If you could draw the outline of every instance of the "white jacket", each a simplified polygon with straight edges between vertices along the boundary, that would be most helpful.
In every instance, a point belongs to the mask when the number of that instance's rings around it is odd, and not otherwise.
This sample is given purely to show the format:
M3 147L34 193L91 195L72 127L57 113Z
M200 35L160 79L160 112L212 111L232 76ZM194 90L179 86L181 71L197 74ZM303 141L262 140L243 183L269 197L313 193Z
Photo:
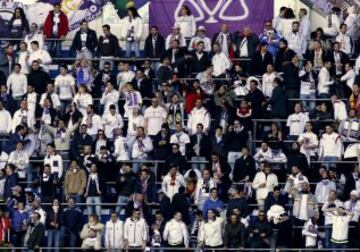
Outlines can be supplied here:
M288 116L286 126L289 127L289 135L293 135L298 136L302 133L304 132L305 125L309 120L309 118L308 113L305 113L301 112L299 113L294 113Z
M132 158L135 159L147 159L148 157L148 153L152 151L153 149L153 145L152 141L150 137L146 136L146 137L139 139L141 138L136 138L134 143L132 146Z
M202 107L199 109L195 107L191 110L191 111L188 117L187 126L188 131L190 135L194 135L196 132L196 128L199 123L203 124L204 128L205 133L206 132L209 130L211 121L210 115L208 111L203 107Z
M105 248L112 249L120 249L124 247L124 222L118 219L115 223L110 220L106 222L105 231L105 235L104 240L105 238L104 244Z
M356 75L354 70L352 69L350 70L343 75L340 79L340 81L345 82L346 82L346 84L351 90L353 87L353 86L355 79ZM357 58L356 61L357 63Z
M266 176L266 174L262 171L257 173L256 174L253 181L252 186L256 191L256 199L259 200L264 200L268 195L268 193L273 191L274 187L278 185L278 180L277 176L273 173L271 173ZM264 187L260 187L261 183L262 184L264 183L267 185Z
M340 100L336 100L333 104L334 115L334 119L337 120L342 121L348 118L346 107L345 103L344 102Z
M302 35L302 36L304 39L305 46L306 46L307 40L310 39L310 35L311 27L310 21L308 15L307 15L300 19L300 25L299 30Z
M334 81L331 79L330 74L326 67L322 67L320 71L319 70L318 81L318 87L317 87L319 95L320 94L328 94L329 92L329 86L334 84Z
M0 128L0 133L10 133L12 128L12 119L9 111L7 111L4 107L1 111L0 109L0 123L1 121Z
M91 104L93 104L93 100L92 96L88 93L80 94L82 93L77 93L74 97L73 101L77 106L78 110L83 114L81 115L86 115L86 107Z
M288 47L293 50L294 50L295 53L299 55L305 54L306 50L306 40L300 32L295 33L291 31L284 36L285 38L288 42Z
M349 55L352 53L352 44L351 37L349 35L341 33L339 33L335 40L340 43L341 48L342 49L340 50Z
M55 154L50 156L51 155L46 154L45 158L44 159L44 165L50 165L52 174L56 172L58 173L58 178L62 178L63 172L63 162L62 158L59 154Z
M47 91L45 94L44 92L41 96L39 103L40 106L43 106L44 101L49 97L50 97L52 105L53 108L56 109L60 108L61 104L60 99L58 94L54 92L50 94Z
M172 219L166 223L163 233L163 237L164 241L166 241L171 245L178 245L183 244L186 246L184 247L189 247L189 236L186 224L185 223L181 221L179 222L174 219Z
M14 98L17 98L23 96L27 91L27 78L25 74L21 73L17 73L13 72L14 73L10 74L7 80L7 82L8 94L11 90L12 94L13 99Z
M123 119L121 115L118 113L116 113L113 115L109 112L105 113L104 113L102 117L102 124L103 122L106 137L110 139L113 139L114 135L113 134L114 129L118 128L122 129L124 125Z
M13 117L12 124L12 132L15 132L16 127L24 122L26 122L26 123L29 128L33 128L33 127L35 124L35 116L29 109L27 110L22 110L20 109L16 111Z
M110 91L112 92L106 93L104 92L100 100L100 103L102 106L103 104L105 109L104 112L105 113L109 112L109 109L110 105L115 105L116 111L118 111L118 107L119 95L120 97L119 91L115 90Z
M179 26L181 32L185 38L190 38L194 36L196 32L196 23L195 19L193 15L188 15L190 16L180 16L176 17L175 22L175 26Z
M87 126L87 134L92 135L97 135L99 129L103 129L103 123L102 118L98 115L94 113L93 114L92 116L87 115L89 114L84 115L83 119L81 124L86 124Z
M330 134L324 133L322 136L319 147L319 156L323 157L330 156L338 157L340 159L342 155L343 151L343 146L340 135L336 134L338 133L333 132L333 133L329 135Z
M12 151L9 156L8 163L14 164L16 168L16 170L19 176L19 178L24 179L26 178L26 169L28 169L29 162L29 158L26 152L24 151L20 151L14 150L16 151Z
M360 27L359 17L354 13L349 13L349 14L346 18L344 22L347 26L347 33L345 33L351 37L353 41L357 40L359 35L359 31L358 31Z
M48 72L49 70L49 65L51 64L52 60L51 56L50 55L46 50L39 49L37 50L32 52L29 57L28 60L28 64L31 65L34 60L41 60L40 66L44 69L44 71Z
M114 145L115 149L113 154L116 158L116 161L126 161L130 160L130 156L129 154L127 142L126 138L122 136L118 136L115 140Z
M307 220L309 221L306 221L303 227L302 231L302 235L305 236L305 247L316 247L317 245L318 227L315 223L315 225L313 224L311 219Z
M188 47L189 52L190 51L192 51L197 47L197 43L201 41L204 43L204 51L206 52L210 52L211 50L211 42L210 38L206 37L202 37L196 36L192 38Z
M277 75L276 76L276 72L273 72L269 74L268 73L264 73L262 77L262 84L261 89L263 93L266 97L271 97L274 88L272 84Z
M143 26L144 26L142 18L138 17L134 19L130 22L130 19L127 17L123 19L122 35L121 33L122 38L126 39L127 36L129 31L132 29L133 29L134 39L136 40L140 40L142 36L143 30Z
M179 189L181 186L185 186L185 181L183 175L182 175L178 172L174 181L172 181L172 178L170 174L168 174L163 178L162 185L162 190L171 201L173 197L177 192L178 194Z
M222 52L220 52L212 56L212 64L214 69L213 72L213 76L218 76L226 73L226 71L230 69L232 64L228 57Z
M328 35L335 37L339 32L340 28L340 20L338 16L334 14L331 14L331 16L326 18L329 20L330 18L331 22L331 26L326 25L323 27L324 31L325 34Z
M316 184L315 197L317 201L317 202L322 204L325 203L331 190L336 190L336 183L327 179L326 180L322 180Z
M354 215L352 219L352 221L353 221L357 222L360 216L360 200L357 200L355 204L350 201L352 200L349 200L344 203L344 205L345 209L353 213L354 213Z
M129 246L134 247L138 247L143 245L147 241L148 237L148 226L145 220L146 219L140 218L140 220L135 221L131 218L127 218L124 225L124 240L128 241Z
M335 243L345 243L348 241L349 223L351 221L352 217L352 215L344 215L342 216L335 214L332 217L332 228L331 241Z
M222 245L223 243L223 231L224 219L221 215L221 217L216 217L216 221L209 221L203 222L199 230L198 238L199 242L204 242L205 246L209 246L213 247Z
M217 183L215 182L213 178L209 178L208 185L208 191L204 190L207 189L203 187L204 185L204 179L202 178L200 178L197 182L195 190L194 203L199 206L197 207L200 209L202 209L202 207L206 200L209 198L210 194L210 190L217 187Z

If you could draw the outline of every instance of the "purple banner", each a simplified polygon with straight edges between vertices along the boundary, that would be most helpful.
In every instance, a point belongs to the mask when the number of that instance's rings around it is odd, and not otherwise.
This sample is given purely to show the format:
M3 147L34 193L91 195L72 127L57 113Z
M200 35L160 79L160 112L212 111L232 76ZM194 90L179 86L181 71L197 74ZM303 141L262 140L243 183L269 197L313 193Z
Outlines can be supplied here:
M245 26L250 26L253 31L259 34L263 31L265 21L272 20L274 9L274 0L150 0L150 25L158 25L161 34L165 36L170 33L175 21L175 17L183 5L189 6L197 22L197 26L202 25L206 27L208 36L210 36L219 31L221 24L225 23L229 25L232 32L241 29Z

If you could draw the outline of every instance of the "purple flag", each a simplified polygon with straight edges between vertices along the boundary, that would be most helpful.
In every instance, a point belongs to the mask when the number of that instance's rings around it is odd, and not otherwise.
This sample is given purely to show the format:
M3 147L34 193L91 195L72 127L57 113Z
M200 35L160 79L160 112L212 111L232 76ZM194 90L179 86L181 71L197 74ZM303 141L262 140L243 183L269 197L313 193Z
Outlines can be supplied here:
M250 26L253 31L259 34L263 31L265 21L272 20L274 9L274 0L151 0L150 5L150 25L158 25L161 34L165 36L171 32L171 29L175 22L175 17L180 10L181 6L185 5L189 7L197 22L197 26L202 25L206 27L208 35L210 37L215 33L219 31L221 24L225 23L229 25L231 32L241 29L245 26Z

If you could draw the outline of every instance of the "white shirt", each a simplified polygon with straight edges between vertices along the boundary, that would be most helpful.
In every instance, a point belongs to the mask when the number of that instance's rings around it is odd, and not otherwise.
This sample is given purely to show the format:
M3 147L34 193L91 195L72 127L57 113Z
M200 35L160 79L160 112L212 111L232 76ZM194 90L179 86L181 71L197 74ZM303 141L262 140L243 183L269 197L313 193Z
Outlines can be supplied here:
M327 68L323 66L319 72L318 79L318 93L321 94L328 94L329 92L329 86L334 84L334 81L331 79L330 74Z
M347 116L347 111L346 106L344 102L340 100L336 100L333 104L334 115L334 119L337 120L342 121L346 119L347 119L348 115Z
M324 202L324 203L321 209L324 212L325 220L324 224L327 225L331 225L332 223L332 217L334 213L335 209L341 206L344 206L343 202L337 199L334 202L330 203L328 199ZM324 211L328 209L328 206L331 204L335 205L335 207L333 211Z
M253 181L252 186L256 191L256 199L259 200L265 200L265 199L268 195L268 193L273 191L274 187L278 185L278 180L277 176L273 173L271 173L266 176L266 174L262 171L257 173L256 174ZM261 184L265 183L265 187L260 187Z
M305 236L305 247L316 247L317 245L318 227L316 224L313 224L311 219L308 219L310 220L306 221L303 227L302 231L302 235Z
M162 106L158 106L156 107L150 106L145 110L144 115L145 122L147 122L147 129L149 136L153 136L160 132L162 124L165 122L167 116L167 112Z
M117 82L119 89L120 93L121 92L126 83L130 82L134 79L135 75L136 74L132 71L130 70L128 71L121 71L117 76Z
M10 113L4 107L1 111L0 109L0 133L9 133L11 132L12 124L12 119Z
M29 72L29 66L27 60L27 56L31 55L29 51L19 51L18 54L17 59L17 63L21 65L21 73L26 74L30 73Z
M310 76L312 76L312 80L310 81L305 81L301 80L300 93L301 94L307 95L311 94L315 94L316 90L315 80L312 75L311 73ZM306 74L305 70L301 70L299 73L300 78L301 77Z
M310 146L314 146L312 145L318 146L319 144L318 136L315 133L311 132L305 132L301 134L300 134L297 141L299 141L297 142L303 141L303 144L301 145L300 152L307 156L307 155L312 156L316 156L317 150L317 148L313 149L309 149L305 147Z
M114 146L115 149L113 155L115 156L117 161L125 161L130 160L129 148L127 142L126 138L122 136L119 136L115 139Z
M290 33L285 34L285 38L288 42L288 47L293 50L296 54L301 55L305 53L306 51L306 46L305 47L304 44L307 45L306 44L306 42L304 43L304 40L307 41L306 40L300 32L295 33L291 31Z
M271 72L270 74L268 73L263 74L262 79L262 84L261 89L263 93L266 97L271 97L274 88L272 84L277 75L276 76L276 72Z
M303 39L304 38L306 44L306 40L310 39L310 35L311 27L310 21L308 15L307 15L303 17L302 17L300 21L300 25L299 30L302 35Z
M315 197L317 201L317 202L322 204L325 203L331 190L336 190L336 186L335 182L331 181L330 181L328 179L322 180L316 184Z
M130 136L134 136L136 135L136 131L137 127L144 127L144 117L141 115L139 115L135 117L132 115L130 116L129 117L128 124L127 135Z
M129 17L125 17L122 21L122 38L124 38L126 39L128 35L132 32L133 35L135 40L139 40L141 39L144 27L144 23L142 19L143 18L137 17L135 18L130 21L130 19Z
M188 47L188 50L191 51L195 50L195 49L197 46L198 42L202 41L204 44L204 51L206 52L210 52L211 50L211 42L210 38L206 37L204 37L196 36L192 38Z
M50 165L51 169L51 173L54 174L54 173L58 173L58 178L62 178L63 172L63 162L62 158L59 154L49 155L47 153L44 159L44 165Z
M50 97L52 105L53 108L56 109L60 107L61 105L61 104L58 94L54 93L51 93ZM41 96L39 103L40 107L41 105L42 107L45 100L49 96L48 93L43 93Z
M298 112L300 113L295 113L290 115L287 120L287 125L285 126L289 127L289 135L298 136L302 133L303 133L306 122L310 121L309 120L309 118L308 113Z
M186 246L184 247L189 247L189 236L188 232L187 227L184 222L181 221L179 222L174 219L172 219L166 223L163 233L163 237L164 241L166 241L171 245L178 245L183 244Z
M178 172L175 177L175 179L173 179L169 173L164 177L161 186L162 184L162 190L171 201L173 197L176 193L178 193L180 187L185 185L186 184L183 176Z
M214 68L213 72L213 76L218 76L226 73L226 70L229 70L231 67L231 62L227 56L222 52L215 54L212 59L212 64Z
M352 70L350 70L343 75L340 79L342 82L346 82L347 86L352 90L355 79L355 75L356 77L354 70L350 69Z
M114 135L113 136L114 130L114 129L118 128L122 129L124 125L123 119L121 115L118 113L116 113L113 115L109 112L105 113L104 113L102 117L102 123L104 126L105 134L108 139L113 139Z
M130 218L127 218L124 225L124 240L128 241L129 246L134 247L139 247L143 245L147 241L148 237L148 226L145 220L146 219L140 218L141 219L135 221Z
M165 44L165 48L166 50L170 49L170 45L172 41L174 38L178 40L179 42L179 47L186 47L186 41L184 36L181 32L179 35L169 34L166 39Z
M28 65L32 65L32 62L35 60L41 60L40 66L44 69L44 71L48 72L49 70L49 66L52 62L52 59L50 55L46 50L38 49L38 50L31 52L31 53L28 60Z
M211 121L210 115L208 111L203 107L202 106L199 110L197 107L194 107L188 116L187 127L187 129L190 135L192 135L196 134L196 130L197 124L201 123L202 124L204 128L204 132L206 132L209 130Z
M339 33L340 27L340 20L338 16L334 14L331 14L330 19L331 21L331 26L326 25L323 27L325 35L326 34L334 37ZM328 18L329 20L329 17L327 17Z
M105 229L105 239L104 246L109 249L122 249L124 245L124 222L118 219L115 223L110 220L106 222Z
M89 114L84 115L83 119L81 124L86 124L87 126L87 134L92 135L97 135L99 129L103 129L103 123L102 118L98 115L94 113L91 115L87 115Z
M188 134L184 132L179 132L181 133L175 133L171 135L170 139L170 143L173 144L177 144L179 145L179 149L182 155L185 156L186 152L186 145L190 143L190 138Z
M216 217L216 221L208 221L203 223L200 228L198 236L200 242L205 242L203 243L207 246L218 246L223 244L223 236L222 238L224 219L221 217Z
M349 35L341 33L339 33L335 40L340 43L341 48L342 49L340 50L349 55L353 52L352 51L351 39Z
M14 73L10 74L7 80L7 82L8 94L11 90L12 94L13 99L14 98L18 98L23 96L27 91L27 78L25 74L21 73L17 73L13 72Z
M135 159L147 159L148 157L148 153L152 151L153 149L153 144L151 138L147 136L140 138L135 138L134 141L135 141L132 146L132 158Z
M24 110L20 109L15 112L12 122L12 132L15 132L16 127L21 124L25 122L27 126L31 128L35 125L35 115L28 109L29 110Z
M29 34L25 36L24 41L27 45L28 51L31 53L33 51L31 47L31 42L36 41L39 43L39 49L43 49L44 42L43 37L44 36L40 33L36 33L34 34L32 35L34 36L30 36Z
M349 13L349 14L346 18L344 22L347 26L347 33L345 34L349 35L352 39L354 41L358 39L359 33L358 29L360 28L360 24L358 15L354 13Z
M115 105L116 111L118 111L118 102L120 94L118 91L113 89L111 92L107 93L104 92L100 100L100 104L104 105L105 110L104 113L105 113L109 112L109 108L111 104Z
M60 74L55 78L55 82L54 82L56 90L58 90L59 94L59 98L62 100L70 100L70 102L73 98L73 87L75 87L75 79L69 74L62 75Z
M349 200L344 203L344 205L345 209L355 214L354 215L352 219L352 221L358 222L360 215L360 200L355 201L357 202L351 202L353 201Z
M343 145L341 139L341 137L336 133L334 132L330 134L324 133L320 141L319 156L325 157L328 156L332 156L340 158L343 152Z
M93 99L91 95L87 93L82 93L84 94L78 93L74 96L73 102L76 103L78 110L83 114L81 115L86 115L86 108L88 105L93 104Z
M193 15L188 15L190 16L180 16L176 17L175 22L175 26L179 26L181 32L185 38L190 38L195 35L196 31L196 23L195 19Z
M26 169L29 169L28 164L29 166L29 158L27 154L24 150L20 151L14 150L16 151L12 151L9 156L8 163L14 164L16 168L16 170L19 176L19 178L24 179L26 178Z
M344 215L342 216L335 214L332 217L332 228L331 241L337 243L346 243L348 239L349 223L351 221L352 217L351 215Z

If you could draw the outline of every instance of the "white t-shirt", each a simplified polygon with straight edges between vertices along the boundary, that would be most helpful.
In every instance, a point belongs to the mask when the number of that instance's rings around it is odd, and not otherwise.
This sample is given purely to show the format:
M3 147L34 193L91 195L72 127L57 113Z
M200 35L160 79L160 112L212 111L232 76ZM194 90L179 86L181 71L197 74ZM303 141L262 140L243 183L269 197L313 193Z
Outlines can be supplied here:
M287 125L285 126L289 127L289 135L293 135L298 136L302 133L303 133L306 122L310 121L309 120L309 117L307 113L303 113L302 112L298 113L295 113L290 115L287 120Z
M144 118L148 120L147 131L148 129L148 134L153 136L157 134L161 129L161 125L165 122L167 116L167 112L166 111L163 107L159 106L155 108L151 106L145 110L144 117Z
M75 81L73 77L71 75L67 74L65 75L58 75L55 79L55 88L59 90L59 98L62 100L72 100L73 98L72 86L73 88L75 85Z

